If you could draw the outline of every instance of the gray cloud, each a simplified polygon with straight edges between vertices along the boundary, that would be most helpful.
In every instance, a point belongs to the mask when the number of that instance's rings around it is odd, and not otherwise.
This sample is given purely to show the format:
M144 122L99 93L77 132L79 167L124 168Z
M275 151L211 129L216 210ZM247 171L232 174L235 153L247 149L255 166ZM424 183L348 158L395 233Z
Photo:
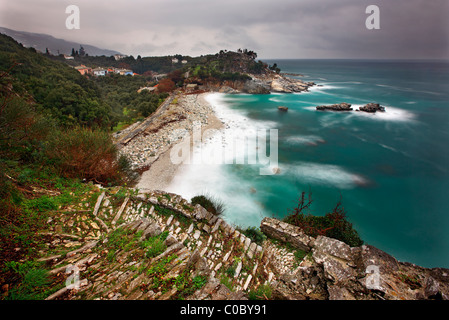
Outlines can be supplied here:
M116 50L136 56L175 54L196 55L216 52L222 49L235 50L239 48L247 48L257 51L260 58L449 58L449 26L447 16L449 0L398 0L394 1L378 0L239 0L216 1L212 0L135 0L131 1L103 0L88 1L84 0L20 0L16 1L0 0L0 26L23 31L46 33L53 36ZM65 7L71 4L79 5L81 13L81 30L67 30L65 26ZM366 30L365 25L365 8L372 3L380 7L381 30Z

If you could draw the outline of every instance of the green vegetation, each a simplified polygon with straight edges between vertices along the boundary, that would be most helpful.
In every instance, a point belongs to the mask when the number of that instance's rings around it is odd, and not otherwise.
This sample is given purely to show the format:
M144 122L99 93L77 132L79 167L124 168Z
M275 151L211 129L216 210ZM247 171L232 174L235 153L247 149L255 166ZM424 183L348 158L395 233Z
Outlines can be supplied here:
M200 195L193 197L191 200L191 204L194 205L198 204L214 215L220 215L224 213L225 209L225 204L220 200L212 196L208 195Z
M146 256L147 258L151 258L155 257L161 253L164 252L167 247L165 243L165 241L168 235L168 231L164 231L164 232L159 235L160 236L151 237L141 243L142 248L146 249Z
M133 123L148 116L153 113L162 102L168 97L168 93L151 93L146 90L142 90L139 94L138 89L142 87L149 87L153 86L157 83L152 81L151 77L139 76L122 76L113 74L103 77L92 77L91 80L99 89L100 95L103 101L109 106L111 111L109 115L111 129L118 125L123 126Z
M103 96L99 85L65 64L51 60L32 49L26 49L7 36L0 35L0 248L3 258L0 262L0 269L7 263L35 257L43 242L39 232L46 229L46 221L59 206L66 205L78 200L80 194L88 192L92 187L86 183L90 181L108 186L132 183L136 176L130 169L129 162L125 157L120 157L107 131L113 119L109 103Z
M262 245L263 241L267 238L265 234L257 227L249 227L240 231L247 237L251 239L251 241L256 243L260 245Z
M47 270L43 268L38 264L28 261L22 263L20 262L11 261L6 263L2 271L9 275L10 279L20 282L20 284L9 291L6 297L7 300L38 300L43 299L60 288L58 287L52 287L52 279Z
M248 298L251 300L267 300L271 299L272 291L271 286L267 284L262 284L264 285L260 285L257 289L253 290L251 290L248 294Z
M287 216L284 219L285 222L298 226L307 234L313 237L321 235L340 240L353 247L362 245L363 243L356 230L353 229L352 224L347 219L345 210L342 206L341 199L330 213L327 213L323 216L315 216L302 212L309 209L312 203L311 193L309 193L308 201L305 198L305 192L302 192L301 197L299 198L297 207Z

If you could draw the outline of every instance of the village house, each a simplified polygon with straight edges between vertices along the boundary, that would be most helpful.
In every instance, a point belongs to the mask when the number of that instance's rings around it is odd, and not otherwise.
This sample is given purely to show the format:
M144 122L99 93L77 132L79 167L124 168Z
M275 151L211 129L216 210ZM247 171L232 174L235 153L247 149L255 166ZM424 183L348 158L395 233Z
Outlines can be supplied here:
M127 57L127 55L117 54L115 54L114 57L116 61L119 60L120 60Z
M92 69L88 67L86 67L85 65L81 65L79 66L73 67L83 75L90 74L92 73Z
M133 76L134 74L132 70L127 69L123 69L120 71L120 75L129 75Z
M102 68L96 68L92 70L93 74L96 76L104 76L109 72L106 69Z

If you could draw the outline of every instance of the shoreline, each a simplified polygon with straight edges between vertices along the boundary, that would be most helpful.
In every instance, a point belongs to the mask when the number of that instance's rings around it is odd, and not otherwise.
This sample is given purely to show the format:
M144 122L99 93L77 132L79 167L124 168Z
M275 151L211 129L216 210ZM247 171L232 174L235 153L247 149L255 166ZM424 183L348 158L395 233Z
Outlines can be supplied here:
M179 94L176 98L178 101L178 108L184 109L184 114L186 118L174 124L167 125L162 135L162 138L174 130L186 130L191 134L194 121L201 121L201 137L204 131L212 129L219 130L223 129L225 125L216 115L210 103L206 100L206 96L213 93L207 92L198 94ZM175 164L171 161L170 152L175 144L175 141L170 141L154 158L148 165L148 169L142 173L139 180L136 185L140 192L144 193L159 190L165 191L175 177L182 169L183 163ZM156 137L157 133L146 140L157 139L161 139L161 137ZM190 146L191 150L195 146L192 140ZM174 112L167 107L166 113ZM161 113L161 118L165 115Z
M315 83L307 83L301 80L288 77L284 75L275 75L268 78L254 77L251 83L254 88L238 88L244 90L227 90L225 85L219 88L205 88L206 92L196 93L176 92L168 98L168 103L156 113L140 123L131 125L129 130L125 129L120 135L121 137L129 135L126 131L139 131L131 139L127 140L125 145L122 144L120 151L126 154L131 160L133 169L140 171L140 177L134 186L142 192L148 192L156 190L162 190L166 191L182 168L183 163L174 165L170 158L170 152L176 141L170 141L170 134L178 130L185 130L192 134L193 122L199 121L201 125L201 138L205 129L225 130L229 126L216 111L206 97L211 94L218 93L251 94L260 94L260 90L267 90L261 94L274 94L309 92L309 88L315 86ZM190 147L192 151L194 146L191 141ZM143 131L138 129L144 127Z

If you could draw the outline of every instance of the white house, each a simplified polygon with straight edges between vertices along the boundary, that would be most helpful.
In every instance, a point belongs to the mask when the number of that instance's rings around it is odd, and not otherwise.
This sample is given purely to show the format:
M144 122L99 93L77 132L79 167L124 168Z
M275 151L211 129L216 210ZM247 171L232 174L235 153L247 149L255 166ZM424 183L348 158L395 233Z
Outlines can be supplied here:
M107 70L102 68L96 68L92 70L93 74L96 76L105 76L107 74Z
M117 54L115 54L114 57L116 61L119 60L120 60L127 57L127 55Z

